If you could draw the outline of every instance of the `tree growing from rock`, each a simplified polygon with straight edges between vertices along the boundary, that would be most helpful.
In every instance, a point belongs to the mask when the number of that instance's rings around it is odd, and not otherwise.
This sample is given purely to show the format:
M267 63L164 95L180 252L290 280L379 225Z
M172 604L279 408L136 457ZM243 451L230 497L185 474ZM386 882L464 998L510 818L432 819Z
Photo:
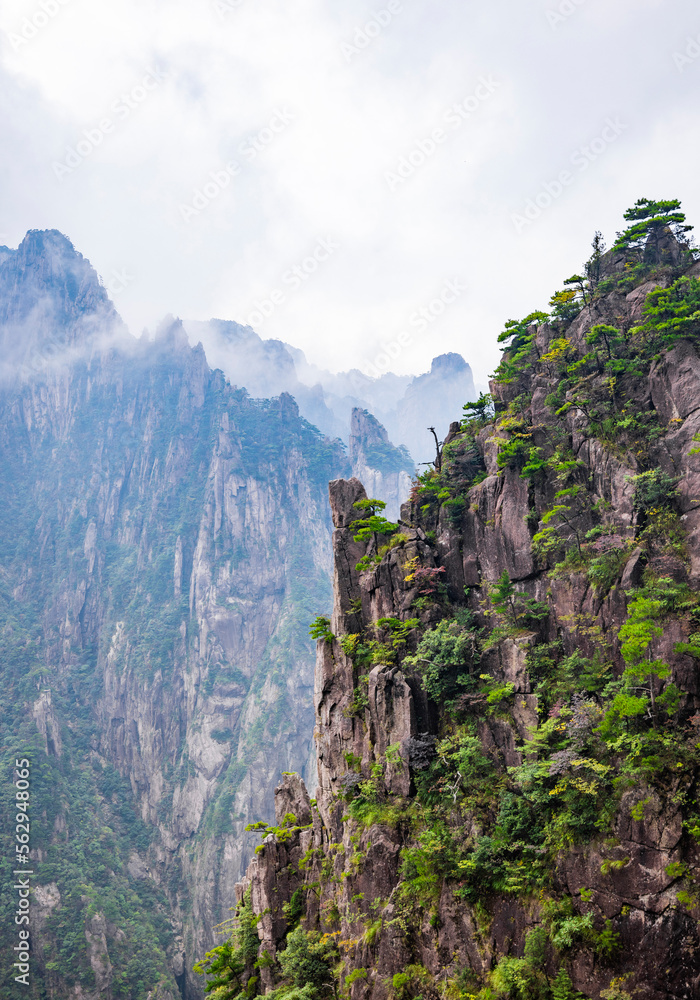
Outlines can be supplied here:
M617 240L613 247L614 251L628 251L648 263L660 263L660 245L666 232L670 231L677 240L683 241L687 233L694 228L686 223L686 215L680 210L681 202L677 199L655 201L642 197L629 209L624 214L624 218L633 224L617 236Z

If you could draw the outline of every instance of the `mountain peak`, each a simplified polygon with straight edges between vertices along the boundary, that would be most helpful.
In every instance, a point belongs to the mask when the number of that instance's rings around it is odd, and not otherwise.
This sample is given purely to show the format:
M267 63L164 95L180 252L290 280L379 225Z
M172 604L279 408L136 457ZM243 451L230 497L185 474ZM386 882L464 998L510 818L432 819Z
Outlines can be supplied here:
M61 255L66 259L76 256L81 257L70 240L58 230L54 229L45 230L33 229L28 231L17 249L17 253L26 259L30 259L39 254L53 252Z
M450 352L435 357L432 361L430 374L442 376L459 373L461 374L471 370L469 365L459 353Z
M47 347L52 354L59 347L78 347L89 345L98 334L111 333L124 327L91 263L76 250L70 240L57 230L29 230L16 250L6 249L0 257L0 344L5 359L13 363L25 364L38 353L45 353Z

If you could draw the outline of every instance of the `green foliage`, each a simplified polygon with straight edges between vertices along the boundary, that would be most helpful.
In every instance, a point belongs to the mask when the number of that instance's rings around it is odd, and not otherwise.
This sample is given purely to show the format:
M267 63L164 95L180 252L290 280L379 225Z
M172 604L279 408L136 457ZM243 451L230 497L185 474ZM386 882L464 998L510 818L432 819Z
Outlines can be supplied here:
M259 940L257 933L257 918L252 909L250 889L236 911L233 930L227 940L207 953L205 957L194 965L193 969L196 973L207 977L205 992L212 993L217 1000L236 1000L236 998L249 998L257 995L257 979L253 974L253 965L258 956Z
M601 990L600 997L604 1000L633 1000L631 994L622 988L628 976L624 976L612 980L609 987L605 990Z
M593 585L598 595L604 595L608 593L619 579L634 547L634 543L630 542L626 545L610 549L591 559L586 571L589 582Z
M303 889L299 888L292 894L291 900L284 907L284 911L287 922L290 929L295 928L300 921L305 911L305 894Z
M673 509L678 496L677 487L678 480L660 469L652 469L631 478L634 484L633 507L636 513L647 516L660 509Z
M349 988L355 982L359 980L366 980L368 974L366 969L362 967L358 967L351 972L345 979L345 986Z
M374 561L369 555L365 555L358 563L356 568L361 571L371 568L372 563L380 559L378 552L379 544L378 540L380 536L384 537L393 535L399 530L398 525L387 520L379 512L385 509L386 505L383 501L365 498L353 504L359 511L364 512L366 516L352 522L350 528L355 531L354 541L367 543L374 542L375 552Z
M555 705L568 705L574 694L589 695L599 694L603 692L612 678L612 665L599 653L592 659L587 658L577 651L567 657L561 656L561 645L558 640L551 643L541 643L531 648L527 657L528 670L538 702L538 709L541 718L546 718Z
M645 597L640 597L630 603L627 620L620 630L619 638L623 640L621 652L625 662L631 665L635 665L642 661L651 642L655 637L659 637L664 633L658 621L664 610L662 602Z
M696 278L689 278L683 275L668 288L655 288L647 297L644 307L644 323L630 331L650 348L671 347L678 340L684 337L696 338L700 329L700 281Z
M508 573L505 569L497 583L489 587L489 597L496 613L505 617L516 629L523 626L532 625L539 621L546 619L549 615L549 609L547 605L530 598L525 594L516 590L515 586L510 580Z
M660 243L665 232L669 229L677 239L682 239L693 227L685 223L685 215L680 209L680 203L677 199L656 201L641 197L624 215L625 220L633 223L624 232L618 233L616 242L613 247L613 251L625 250L650 263L661 263Z
M391 635L391 644L396 649L404 646L411 633L421 626L420 619L414 618L408 619L404 621L395 617L385 617L377 620L375 624L378 629L387 629Z
M423 516L438 515L440 508L444 507L451 523L456 526L460 525L467 506L469 489L486 477L486 471L482 455L475 441L475 437L488 420L488 415L463 421L462 427L463 435L444 447L440 470L432 468L418 475L413 483L410 499L419 506Z
M490 981L498 996L512 1000L549 1000L549 991L547 979L543 971L532 966L528 960L506 956L500 959L497 965L491 974Z
M540 558L544 560L550 555L566 550L567 546L574 540L577 551L581 555L584 531L590 521L593 501L589 491L583 484L575 484L559 490L554 495L555 504L542 515L540 530L533 536L532 545L533 552Z
M474 433L490 423L494 416L494 405L492 395L481 392L479 396L478 400L464 404L463 409L464 414L461 425L462 432L469 432Z
M498 776L493 762L484 752L480 739L467 726L459 728L455 734L445 737L436 744L434 757L429 766L415 776L418 798L426 807L450 808L459 802L462 808L479 811L485 808L491 801L498 782Z
M433 983L433 978L425 967L421 965L415 964L406 966L405 971L394 975L390 982L390 994L391 1000L418 1000L423 997L424 993L429 990Z
M554 980L551 985L551 1000L583 1000L583 995L574 989L571 979L565 967L561 966Z
M508 468L521 468L527 463L527 459L531 452L531 439L532 435L524 418L516 415L507 415L501 419L497 425L499 434L497 439L499 446L497 458L497 463L500 470ZM504 432L508 434L507 438L501 436Z
M620 936L614 928L611 920L607 919L602 930L597 933L594 944L594 949L597 956L602 959L610 959L622 946Z
M386 503L380 500L373 498L364 498L354 503L353 505L358 511L363 512L369 517L377 516L382 511L386 508Z
M582 307L576 289L569 288L555 292L550 299L549 303L552 317L556 320L561 320L565 322L571 322L579 313ZM578 276L574 276L575 280L581 280Z
M540 311L529 313L522 321L508 320L503 331L498 338L498 343L505 343L504 356L494 376L495 380L502 384L508 384L516 380L522 372L526 370L531 360L536 326L545 322L548 318L548 314Z
M616 694L601 726L601 732L608 738L618 731L621 723L647 715L656 724L659 705L671 715L677 708L678 692L673 684L667 685L663 696L657 697L655 689L658 681L666 681L671 675L671 668L660 660L652 660L648 655L649 645L664 633L661 624L664 614L664 602L641 595L631 602L628 609L628 617L618 634L622 641L621 652L627 665L622 678L622 689Z
M331 624L329 618L318 616L310 626L309 633L314 640L322 640L331 645L335 638L331 630Z
M534 479L544 474L548 467L548 461L543 455L542 449L538 447L532 447L529 451L529 456L521 471L521 478Z
M362 716L369 706L368 682L369 678L369 674L361 674L359 678L359 682L353 690L353 699L344 711L347 717L357 716Z
M363 943L371 947L375 945L379 941L383 925L383 920L379 918L374 920L370 920L366 927L365 931L362 938Z
M294 995L292 989L305 990L304 997L310 1000L330 1000L337 995L337 982L334 972L334 967L339 957L337 947L333 938L316 932L306 932L300 925L287 935L286 948L278 954L284 984L270 995L277 1000L293 1000Z
M588 289L590 292L594 292L601 280L602 272L602 261L606 248L604 239L600 231L596 231L591 245L592 253L584 267L584 271Z
M263 821L258 821L247 824L245 828L245 832L259 832L263 843L269 835L274 836L278 843L284 843L292 839L295 834L307 827L298 826L296 816L291 813L286 813L280 826L272 826ZM256 853L261 852L262 844L256 848Z
M474 671L479 661L478 641L479 635L472 613L464 609L451 619L445 619L423 635L415 655L406 657L403 662L408 667L415 667L421 675L426 692L430 698L438 704L450 703L462 692L475 687Z
M596 347L602 343L606 351L608 361L612 361L613 357L624 343L624 338L618 328L605 324L595 324L588 332L585 337L586 343Z
M390 535L398 530L398 525L390 522L383 517L374 515L373 516L353 522L350 527L356 530L356 534L353 536L355 541L360 542L367 542L378 535Z

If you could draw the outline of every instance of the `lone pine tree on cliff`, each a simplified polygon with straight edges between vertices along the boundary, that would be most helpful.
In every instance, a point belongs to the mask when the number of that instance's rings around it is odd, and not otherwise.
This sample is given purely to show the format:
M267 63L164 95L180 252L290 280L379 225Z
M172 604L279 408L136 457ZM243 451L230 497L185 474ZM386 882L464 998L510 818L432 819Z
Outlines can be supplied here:
M677 240L683 242L685 235L694 228L686 223L686 215L680 210L681 202L677 199L655 201L642 197L629 209L624 214L625 220L634 223L623 232L618 234L613 250L625 250L637 252L647 263L660 263L660 246L665 233L669 230Z

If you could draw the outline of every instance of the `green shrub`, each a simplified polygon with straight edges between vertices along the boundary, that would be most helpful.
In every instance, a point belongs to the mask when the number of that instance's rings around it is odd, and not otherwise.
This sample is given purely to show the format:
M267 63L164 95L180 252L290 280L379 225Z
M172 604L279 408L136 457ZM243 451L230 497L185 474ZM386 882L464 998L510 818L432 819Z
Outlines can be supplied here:
M551 996L552 1000L584 1000L583 995L574 989L571 979L565 967L562 966L559 970L556 977L552 983L551 990Z
M293 928L297 926L305 912L305 894L303 889L297 888L288 903L284 905L284 913L289 927Z
M299 926L287 935L286 948L277 955L287 987L291 986L306 989L311 1000L330 1000L337 995L337 986L333 970L338 957L337 947L333 939L316 932L307 932ZM288 997L288 989L283 988L274 993L280 997Z
M451 701L461 692L475 687L476 680L474 671L479 659L478 643L479 631L476 627L473 615L466 609L459 612L454 618L441 621L421 638L416 654L405 658L403 662L407 667L414 667L421 675L426 692L431 699L439 704Z
M700 329L700 282L699 278L682 276L668 288L658 288L649 293L645 302L644 311L645 322L631 331L631 335L647 341L651 347L671 346L681 338L696 335Z
M619 579L630 556L633 543L621 547L610 549L590 561L587 570L587 576L589 581L594 587L599 596L607 594Z
M321 616L318 616L311 625L309 631L311 637L317 640L322 640L331 645L335 637L331 630L331 624L329 619Z
M365 517L358 519L351 523L350 529L355 531L353 538L355 542L363 542L368 543L373 540L376 548L378 549L378 536L390 536L398 531L398 524L390 522L379 513L386 508L385 502L375 499L364 499L353 503L359 512L364 512ZM364 557L363 562L368 558Z
M432 986L433 978L424 966L415 964L407 966L404 972L395 974L390 982L392 1000L416 1000L427 990Z
M513 1000L549 1000L549 991L546 977L542 971L534 968L527 959L520 959L508 956L501 959L491 974L490 979L491 984L499 996Z
M366 980L368 974L366 968L357 968L348 975L345 980L345 987L351 987L353 983L359 980Z
M260 941L256 931L257 919L252 909L249 889L236 914L236 926L228 940L206 954L205 958L196 963L193 968L196 973L207 977L205 993L214 993L216 1000L234 1000L242 996L252 997L257 995L257 978L252 975L253 964L257 958Z
M678 480L660 469L653 469L635 476L630 480L634 483L633 508L638 515L648 515L654 510L673 508L678 495L676 489Z

